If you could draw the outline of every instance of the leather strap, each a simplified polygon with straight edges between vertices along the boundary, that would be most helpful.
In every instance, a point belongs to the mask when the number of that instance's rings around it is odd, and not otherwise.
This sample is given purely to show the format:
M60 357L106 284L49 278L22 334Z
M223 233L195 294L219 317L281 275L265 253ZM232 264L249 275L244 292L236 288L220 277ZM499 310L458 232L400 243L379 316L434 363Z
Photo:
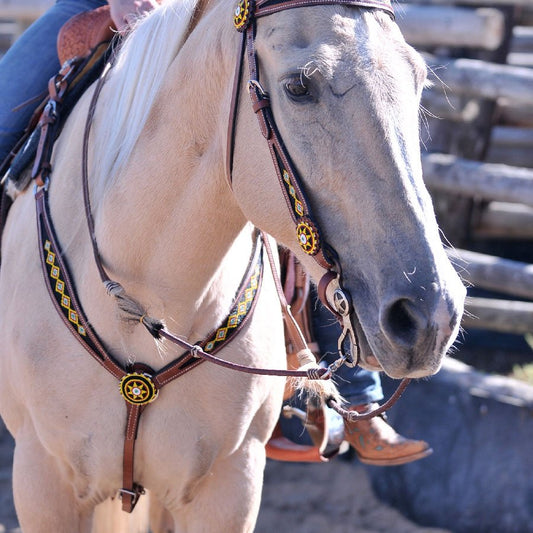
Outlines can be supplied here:
M326 272L320 283L319 296L326 307L331 310L342 325L342 334L338 342L340 356L346 363L354 366L357 362L357 336L354 311L349 292L344 289L342 281L342 269L336 251L324 241L318 222L313 216L301 180L281 138L273 116L269 97L261 85L259 77L258 62L255 46L257 18L287 9L306 6L339 4L360 7L371 7L381 9L393 16L390 0L259 0L255 3L250 0L241 0L234 16L234 23L237 30L243 33L243 46L248 63L249 77L248 85L253 109L257 117L261 132L267 141L276 172L289 212L296 227L296 238L303 251L313 258ZM236 76L234 83L234 98L237 98L239 81ZM327 299L329 285L333 301Z
M40 129L40 136L31 176L39 186L43 186L51 172L51 166L50 161L57 130L60 124L59 120L61 105L70 83L75 76L79 68L82 63L81 59L76 58L71 61L66 63L57 75L49 80L48 88L49 92L49 98L42 113L38 126Z
M134 482L134 468L135 446L141 414L144 410L144 406L136 405L126 402L127 412L123 452L123 487L120 491L120 495L122 500L122 510L130 514L134 509L139 498L145 491L142 486Z
M389 0L257 0L254 15L257 18L275 13L283 10L317 5L345 5L362 8L375 8L386 12L394 19L394 12L392 4Z
M307 6L340 4L350 6L381 9L393 17L394 15L390 0L257 0L255 3L249 0L242 0L236 12L234 20L236 28L244 34L239 58L246 56L248 64L249 78L248 86L252 103L252 107L257 117L261 132L267 141L279 182L292 218L296 226L297 239L304 251L315 259L318 264L326 270L335 270L335 264L328 253L331 249L322 239L319 225L313 216L299 177L280 136L271 110L269 97L260 84L257 55L255 49L256 22L258 18L284 10ZM228 140L227 163L227 174L231 186L231 176L236 113L242 67L239 63L235 72L230 121L228 131L231 136Z
M49 214L47 188L43 187L35 192L37 216L39 249L43 273L48 291L56 310L68 329L94 359L116 378L120 380L126 373L122 366L109 355L87 320L79 302L66 262L58 243Z
M249 71L250 76L249 89L252 105L257 117L261 131L267 142L276 173L290 213L296 227L300 244L306 253L312 256L323 269L330 270L334 265L325 257L321 241L320 231L317 223L312 216L310 206L302 187L295 168L282 141L273 117L269 98L262 88L258 80L257 61L253 39L255 25L251 25L246 32L247 46L247 56L249 60Z
M3 232L9 211L12 204L12 200L7 193L6 188L0 185L0 266L1 268L2 257L1 253L2 247L2 240Z
M276 288L282 309L283 313L286 332L291 342L294 352L298 354L299 364L303 365L311 363L316 363L314 356L309 349L307 342L298 324L291 311L286 299L279 275L277 273L272 250L267 236L264 237L265 245L272 272L275 273L274 278ZM317 369L321 371L326 369Z
M243 63L243 58L245 51L245 40L243 39L240 46L233 79L233 86L230 107L230 112L228 122L226 156L226 179L231 190L233 189L232 184L234 149L236 126L240 93L240 82L242 77Z
M403 393L409 384L411 380L410 378L403 378L395 391L389 399L380 406L373 410L362 413L356 412L358 411L344 409L335 399L331 398L326 401L327 405L338 413L344 419L349 422L352 422L370 419L382 414L396 403Z
M82 150L82 187L84 203L85 215L92 247L94 260L98 270L101 281L104 283L111 280L104 268L100 256L95 232L94 219L92 214L89 190L88 159L90 133L98 100L108 75L111 69L111 61L105 64L103 71L96 84L90 103L84 130Z

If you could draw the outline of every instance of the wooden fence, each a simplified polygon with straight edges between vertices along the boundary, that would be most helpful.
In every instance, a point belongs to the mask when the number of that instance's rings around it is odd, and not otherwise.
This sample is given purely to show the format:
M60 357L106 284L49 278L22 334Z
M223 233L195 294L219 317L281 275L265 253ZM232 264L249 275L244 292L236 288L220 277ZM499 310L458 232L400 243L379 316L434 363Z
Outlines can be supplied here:
M6 49L27 27L49 7L54 4L54 0L0 0L0 51Z
M424 177L433 196L440 225L456 249L449 252L467 284L497 293L498 297L468 297L464 327L483 328L518 334L533 333L533 265L529 264L533 256L533 70L533 6L532 0L460 0L460 7L450 0L404 0L397 9L399 24L407 40L423 53L430 68L433 88L425 93L423 104L427 111L422 133L426 150L423 156ZM515 243L519 241L521 254L526 260L518 261L474 251L506 248L505 244Z
M30 23L43 13L43 12L54 4L54 0L0 0L0 18L18 20L22 20Z
M507 299L469 297L464 325L522 334L533 331L533 303L524 300L533 300L533 264L474 252L482 242L485 248L493 239L510 241L520 239L533 250L533 98L533 0L460 0L460 7L451 0L404 0L395 6L397 21L408 42L424 54L430 68L433 88L424 92L423 105L426 110L422 132L424 146L423 163L425 179L432 193L440 225L455 248L451 253L464 279L469 284L507 295ZM11 41L35 18L52 4L54 0L0 0L0 46L5 42L5 33L11 30Z

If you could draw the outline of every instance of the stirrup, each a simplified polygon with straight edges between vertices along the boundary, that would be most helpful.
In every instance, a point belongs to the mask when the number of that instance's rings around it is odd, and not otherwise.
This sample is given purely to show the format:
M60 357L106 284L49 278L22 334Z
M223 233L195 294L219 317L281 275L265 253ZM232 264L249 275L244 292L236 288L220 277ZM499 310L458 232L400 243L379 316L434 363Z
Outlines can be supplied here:
M299 444L282 434L282 425L278 422L271 438L266 446L267 457L274 460L294 462L326 462L337 454L346 452L350 446L344 440L344 423L342 418L332 410L327 408L324 403L315 398L309 398L305 412L301 409L287 405L283 407L282 416L289 419L294 417L300 420L303 425L302 434L305 429L312 443L313 444Z

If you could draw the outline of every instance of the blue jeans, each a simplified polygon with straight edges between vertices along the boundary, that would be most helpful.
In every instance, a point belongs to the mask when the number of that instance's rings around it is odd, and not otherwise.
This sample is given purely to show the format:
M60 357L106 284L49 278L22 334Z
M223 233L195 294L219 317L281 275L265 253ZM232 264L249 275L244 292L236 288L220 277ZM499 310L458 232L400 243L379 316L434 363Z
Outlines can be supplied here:
M335 374L335 381L340 393L350 405L359 405L383 400L383 393L379 373L366 370L358 366L352 369L343 364ZM329 364L336 360L338 353L337 341L342 331L341 327L328 310L315 298L313 305L312 325L314 334L325 362Z
M16 107L46 91L48 80L60 70L56 46L57 36L61 27L68 19L77 14L107 4L106 0L56 0L55 5L29 27L0 60L0 164L22 134L33 112L39 104L41 99L14 111Z

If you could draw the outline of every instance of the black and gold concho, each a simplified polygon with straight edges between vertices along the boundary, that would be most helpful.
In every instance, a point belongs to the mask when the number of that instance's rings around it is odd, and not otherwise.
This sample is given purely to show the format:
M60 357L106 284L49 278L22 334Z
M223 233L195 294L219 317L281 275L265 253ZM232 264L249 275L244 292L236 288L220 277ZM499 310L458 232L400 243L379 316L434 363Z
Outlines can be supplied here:
M302 217L297 225L296 229L298 242L305 253L312 256L317 254L319 250L319 234L313 222L308 217Z
M126 401L134 405L142 405L147 404L155 400L158 394L158 391L154 383L148 375L135 372L127 374L120 380L120 393Z
M250 0L241 0L238 4L235 10L234 15L234 24L236 29L241 32L245 30L249 23L251 18L251 5Z

